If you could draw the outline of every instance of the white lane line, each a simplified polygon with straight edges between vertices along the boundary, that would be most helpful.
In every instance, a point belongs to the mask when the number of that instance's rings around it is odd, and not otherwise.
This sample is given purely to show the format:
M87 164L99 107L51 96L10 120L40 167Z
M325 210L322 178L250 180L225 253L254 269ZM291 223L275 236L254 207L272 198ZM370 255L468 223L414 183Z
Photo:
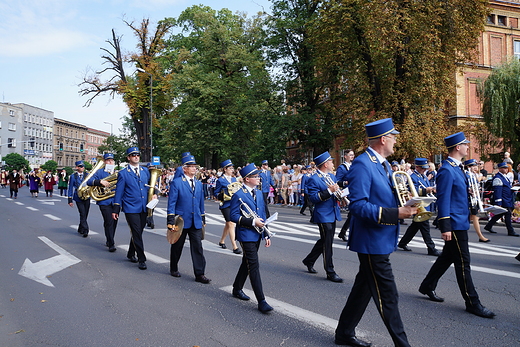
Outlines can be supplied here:
M520 273L516 273L508 271L486 268L478 266L471 266L471 270L474 271L486 273L515 278L520 278Z
M5 195L1 194L0 197L3 197L1 198L7 197Z
M33 207L27 206L26 208L32 211L38 211L40 210Z
M171 260L167 259L161 257L145 251L145 253L147 260L159 264L169 263L170 261ZM124 250L127 252L128 252L129 246L127 245L117 245L116 247Z
M90 230L89 231L89 235L97 235L100 233ZM70 228L75 229L77 232L78 226L79 225L70 225Z
M23 203L19 202L15 202L15 204L20 205L26 205Z
M13 200L12 198L6 198L6 200L10 201L14 201Z
M44 216L55 221L58 221L62 219L60 218L50 214L46 214L42 215Z

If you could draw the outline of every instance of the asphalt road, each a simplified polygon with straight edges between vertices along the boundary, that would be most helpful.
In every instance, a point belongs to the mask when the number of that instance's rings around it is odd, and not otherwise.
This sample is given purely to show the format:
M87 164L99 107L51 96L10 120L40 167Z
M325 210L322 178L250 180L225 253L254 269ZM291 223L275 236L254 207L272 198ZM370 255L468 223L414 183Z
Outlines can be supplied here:
M179 266L182 278L169 276L169 246L165 237L166 198L161 198L155 217L156 229L146 229L144 239L148 270L142 271L125 259L130 235L124 217L120 219L116 235L117 252L107 252L99 208L92 203L89 219L91 233L88 238L81 238L75 230L79 219L76 207L70 208L63 197L45 198L45 194L32 199L27 189L22 187L17 200L9 199L9 189L0 189L0 346L205 346L333 346L334 329L357 272L358 263L356 254L345 249L345 243L336 238L334 260L336 271L345 281L340 284L327 281L322 266L316 263L317 275L309 274L301 262L317 239L317 227L309 223L309 216L301 216L296 208L272 206L272 212L279 211L279 218L272 228L275 234L271 248L260 247L261 274L267 301L276 309L270 314L260 314L254 301L244 302L231 296L230 289L241 261L230 249L224 250L217 246L223 227L223 220L215 202L206 202L207 224L204 246L207 263L206 276L213 280L209 285L195 283L187 241ZM520 250L520 238L506 236L505 227L497 226L498 234L486 234L492 243L479 243L474 230L470 229L473 279L483 304L497 314L496 319L484 319L467 313L451 268L440 281L436 292L447 300L443 303L432 302L417 292L418 287L434 260L427 252L420 236L410 243L413 252L396 251L391 257L400 297L400 311L411 346L518 346L520 342L520 263L513 258ZM357 334L377 346L393 346L392 342L372 302L358 327ZM443 247L439 231L432 228L432 234L439 249Z

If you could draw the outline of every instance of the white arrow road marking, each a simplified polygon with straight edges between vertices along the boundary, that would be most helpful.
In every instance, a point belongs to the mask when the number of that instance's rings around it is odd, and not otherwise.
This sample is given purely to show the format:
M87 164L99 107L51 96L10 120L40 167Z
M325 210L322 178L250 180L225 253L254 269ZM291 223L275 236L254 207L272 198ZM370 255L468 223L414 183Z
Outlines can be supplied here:
M96 235L100 233L90 230L89 231L89 235ZM76 230L76 232L79 226L77 225L70 225L71 228Z
M38 209L28 206L26 208L32 211L40 211Z
M33 263L27 258L25 260L18 274L43 284L51 287L55 287L48 279L47 277L79 262L82 261L71 254L45 237L41 236L38 238L59 253L59 255Z
M57 221L61 220L61 218L54 216L50 214L46 214L42 215L52 220Z
M50 205L54 205L54 202L60 202L60 200L56 199L52 199L48 200L37 200L43 204Z

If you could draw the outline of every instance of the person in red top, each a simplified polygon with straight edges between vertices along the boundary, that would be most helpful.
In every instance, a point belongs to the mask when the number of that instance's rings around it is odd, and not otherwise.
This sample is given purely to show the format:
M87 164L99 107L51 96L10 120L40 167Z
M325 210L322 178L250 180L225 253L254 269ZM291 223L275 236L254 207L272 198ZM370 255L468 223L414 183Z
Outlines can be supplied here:
M43 179L44 188L46 193L46 196L49 197L49 194L51 198L53 195L53 187L56 183L56 181L52 171L48 171L45 175Z

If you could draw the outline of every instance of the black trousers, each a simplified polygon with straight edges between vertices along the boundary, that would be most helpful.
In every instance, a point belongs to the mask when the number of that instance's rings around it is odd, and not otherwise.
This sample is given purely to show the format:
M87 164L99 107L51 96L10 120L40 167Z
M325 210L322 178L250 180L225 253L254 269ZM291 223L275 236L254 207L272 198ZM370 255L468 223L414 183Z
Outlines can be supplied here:
M78 233L83 234L88 234L89 230L89 228L87 220L89 212L90 206L90 199L85 200L75 201L79 213L80 219L79 225L78 228Z
M14 189L10 188L10 196L12 199L14 193L14 197L17 197L18 191L18 189Z
M338 235L338 237L342 238L343 237L345 236L347 231L349 230L350 226L351 216L351 212L349 211L347 218Z
M242 262L239 269L232 287L236 290L241 290L243 287L248 276L249 275L251 285L257 300L260 301L265 299L263 291L259 268L258 250L261 240L254 242L240 242L243 252Z
M398 307L398 293L389 259L389 255L378 255L362 254L358 253L358 257L360 262L359 270L345 306L340 316L336 332L336 339L341 340L346 338L355 336L355 329L362 317L371 298L373 299L378 310L391 336L395 346L410 346L408 341L400 315Z
M113 246L115 242L114 243L115 230L117 226L118 221L113 219L112 215L113 209L113 205L98 205L103 218L104 224L103 222L106 239L106 245L109 247Z
M146 262L146 257L144 251L144 246L142 237L144 228L146 224L146 220L147 214L145 211L140 213L125 213L126 220L131 232L131 238L127 255L127 257L132 257L137 254L138 262Z
M262 194L264 202L265 210L266 214L266 218L269 218L270 216L270 212L268 206L268 192L262 192Z
M474 287L471 275L470 262L470 256L468 242L468 235L467 231L452 231L452 241L445 241L442 253L437 259L421 284L419 290L423 292L435 290L439 280L451 265L454 264L457 281L460 291L465 301L467 306L475 305L480 303L478 295Z
M300 210L300 212L302 215L305 211L308 206L311 216L312 216L314 209L314 205L310 200L308 197L308 195L304 195L304 202Z
M334 274L335 272L332 259L333 253L333 241L335 233L336 222L332 223L318 223L320 234L320 238L315 244L311 251L303 261L304 265L314 265L319 256L323 254L324 268L327 274Z
M430 229L429 220L421 222L412 222L399 242L399 247L405 246L411 241L418 231L420 231L425 244L426 244L428 251L432 251L435 250L435 244L432 239L430 233Z
M507 209L507 212L497 215L495 215L489 220L484 229L487 230L491 230L493 226L500 218L504 217L504 221L509 234L511 234L515 233L514 228L513 228L511 219L512 217L512 208L508 207L504 207Z
M170 272L178 271L178 263L182 254L183 247L186 239L186 236L189 235L190 247L191 256L193 265L193 269L195 276L205 275L205 269L206 263L205 258L203 254L202 239L202 229L197 229L193 227L187 229L183 229L182 233L179 239L176 243L171 245L170 254Z

